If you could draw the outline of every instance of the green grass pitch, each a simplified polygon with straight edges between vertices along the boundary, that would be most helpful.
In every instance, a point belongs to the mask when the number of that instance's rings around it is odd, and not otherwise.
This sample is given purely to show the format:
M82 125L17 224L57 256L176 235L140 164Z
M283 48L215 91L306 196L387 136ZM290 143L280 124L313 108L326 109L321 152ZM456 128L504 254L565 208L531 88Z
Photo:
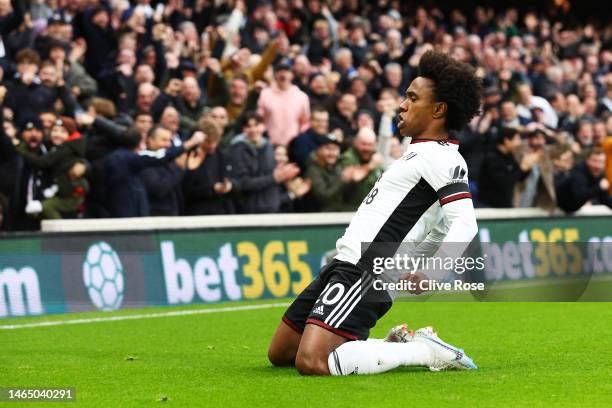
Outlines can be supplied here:
M323 377L302 377L292 368L272 368L265 357L268 342L284 311L284 307L193 315L0 331L0 387L19 386L76 386L77 402L68 406L99 407L148 407L152 406L201 407L315 406L320 407L510 407L599 407L612 405L612 354L610 346L612 335L612 309L609 303L488 303L466 302L401 302L396 303L372 332L373 337L383 337L390 326L405 321L413 328L433 324L443 339L466 350L481 369L469 372L431 372L422 368L403 368L377 376ZM152 312L147 310L2 320L0 325ZM58 406L47 402L21 404L12 402L0 406ZM182 309L217 308L219 304ZM168 308L153 311L177 310Z

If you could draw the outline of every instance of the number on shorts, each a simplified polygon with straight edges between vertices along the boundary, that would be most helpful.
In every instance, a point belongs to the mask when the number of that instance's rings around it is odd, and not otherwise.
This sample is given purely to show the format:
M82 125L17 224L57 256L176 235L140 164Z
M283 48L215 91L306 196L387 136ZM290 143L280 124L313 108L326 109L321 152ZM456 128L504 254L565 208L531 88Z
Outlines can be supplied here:
M332 305L337 303L341 299L343 295L345 290L344 286L340 283L336 283L327 287L322 294L321 300L323 304L328 305Z

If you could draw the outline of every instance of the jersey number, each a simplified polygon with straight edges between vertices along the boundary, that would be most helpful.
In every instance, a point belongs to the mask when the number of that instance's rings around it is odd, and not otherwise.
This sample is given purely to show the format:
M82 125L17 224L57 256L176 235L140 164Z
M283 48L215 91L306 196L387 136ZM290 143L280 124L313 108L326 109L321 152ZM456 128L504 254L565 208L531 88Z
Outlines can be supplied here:
M375 188L370 191L370 192L366 197L363 202L364 203L367 205L371 204L374 199L378 193L378 188Z

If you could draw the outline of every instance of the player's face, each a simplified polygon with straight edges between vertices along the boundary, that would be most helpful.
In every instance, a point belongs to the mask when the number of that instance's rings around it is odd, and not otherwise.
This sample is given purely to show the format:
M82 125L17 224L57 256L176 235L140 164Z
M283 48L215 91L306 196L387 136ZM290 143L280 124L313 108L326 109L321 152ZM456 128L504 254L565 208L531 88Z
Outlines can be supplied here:
M433 118L434 109L433 82L429 79L422 77L417 77L412 82L406 92L405 98L400 105L400 112L398 116L398 128L402 136L416 137L422 134L428 127Z

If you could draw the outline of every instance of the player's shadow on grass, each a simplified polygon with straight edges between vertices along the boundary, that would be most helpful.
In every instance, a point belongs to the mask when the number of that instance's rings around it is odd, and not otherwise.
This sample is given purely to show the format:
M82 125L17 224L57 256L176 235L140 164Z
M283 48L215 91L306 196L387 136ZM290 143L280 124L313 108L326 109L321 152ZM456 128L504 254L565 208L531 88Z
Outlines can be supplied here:
M260 375L284 377L288 376L298 375L296 368L292 366L286 367L276 367L269 364L263 364L261 365L248 367L248 370L254 375ZM376 376L383 375L396 374L400 373L406 375L429 373L429 369L425 367L400 367L385 373L379 374Z

